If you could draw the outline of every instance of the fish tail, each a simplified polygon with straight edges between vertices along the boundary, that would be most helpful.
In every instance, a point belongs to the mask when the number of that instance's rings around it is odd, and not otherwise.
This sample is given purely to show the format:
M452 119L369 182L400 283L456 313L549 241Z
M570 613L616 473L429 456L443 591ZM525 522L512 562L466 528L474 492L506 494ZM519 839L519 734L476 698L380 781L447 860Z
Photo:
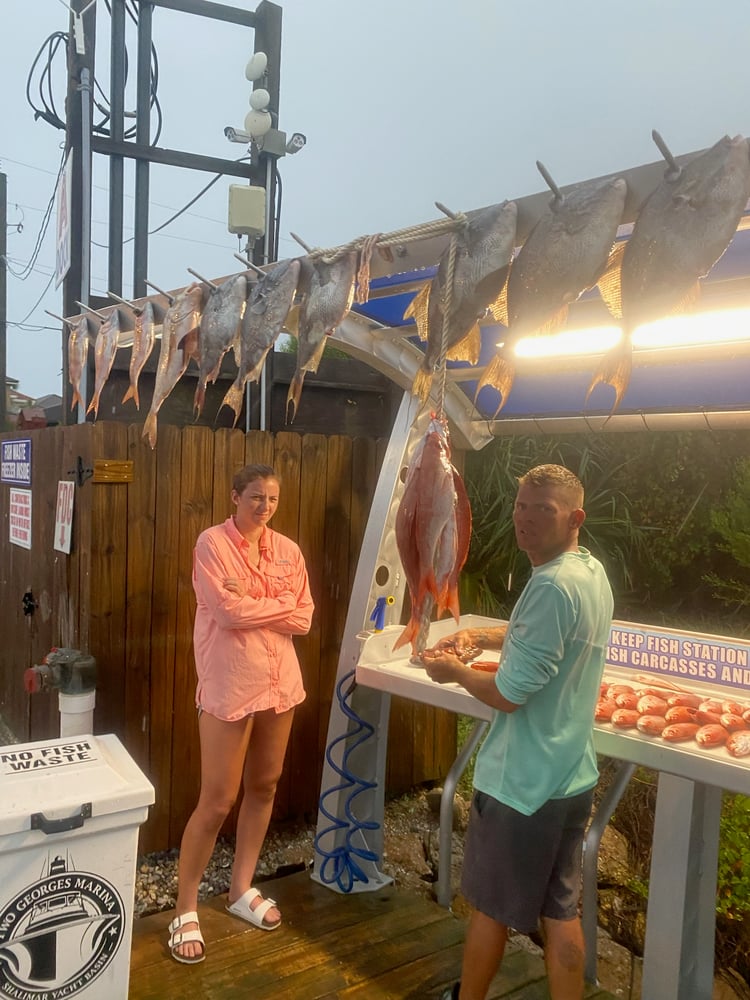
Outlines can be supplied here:
M123 397L121 403L121 405L131 398L134 400L137 409L139 409L139 396L137 384L131 383Z
M206 381L202 379L197 383L194 399L194 406L195 418L198 419L201 413L205 402L206 386Z
M451 585L447 587L440 605L440 611L441 615L444 610L448 610L458 625L460 616L460 609L458 591L454 582Z
M142 434L142 438L147 439L152 450L155 448L157 437L157 417L156 413L152 411L147 416L145 420Z
M86 411L86 415L93 411L94 415L94 419L96 420L98 413L99 393L96 391L90 402Z
M299 405L304 378L304 371L297 371L294 375L289 387L287 398L287 404L286 423L291 424L295 418Z
M84 401L81 397L79 387L75 385L70 409L73 410L77 404L84 406Z
M391 650L395 651L408 643L413 643L417 635L419 627L419 622L417 618L413 616L412 617L394 644Z
M222 406L230 407L234 411L235 415L233 425L235 427L242 407L243 397L242 391L235 381L229 388L222 402Z
M498 352L492 359L485 369L478 383L474 399L475 407L480 390L488 385L494 387L501 395L500 403L495 411L494 416L502 409L506 402L514 381L515 371L515 366Z
M418 398L423 405L431 393L433 378L433 374L420 367L416 373L412 387L412 394Z
M585 397L585 402L588 403L589 398L596 386L600 384L610 385L615 391L615 400L610 412L610 417L619 406L628 386L632 371L632 351L629 338L625 338L622 342L604 356L597 369Z

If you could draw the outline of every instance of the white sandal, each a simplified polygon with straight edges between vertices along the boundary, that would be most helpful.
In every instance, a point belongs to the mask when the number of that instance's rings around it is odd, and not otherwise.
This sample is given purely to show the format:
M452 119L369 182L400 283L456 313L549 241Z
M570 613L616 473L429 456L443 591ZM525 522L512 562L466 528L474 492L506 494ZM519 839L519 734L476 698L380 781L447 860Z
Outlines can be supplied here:
M251 887L233 903L226 906L227 911L238 917L263 930L270 931L277 929L281 923L281 919L271 925L263 919L270 909L277 905L274 899L268 898L263 898L258 889ZM263 900L254 909L251 904L258 896Z
M199 928L184 931L180 930L185 924L194 923L199 924L197 912L192 911L175 917L168 926L169 934L169 946L171 957L178 962L185 964L196 964L205 960L205 943ZM196 956L186 956L179 953L177 949L188 943L198 942L202 949L200 954Z

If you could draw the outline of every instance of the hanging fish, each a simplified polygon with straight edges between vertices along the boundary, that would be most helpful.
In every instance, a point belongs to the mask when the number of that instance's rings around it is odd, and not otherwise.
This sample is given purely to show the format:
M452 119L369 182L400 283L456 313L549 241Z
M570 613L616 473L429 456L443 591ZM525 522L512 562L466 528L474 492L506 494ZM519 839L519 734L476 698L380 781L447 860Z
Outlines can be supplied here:
M204 407L207 384L214 382L218 376L224 354L233 347L238 339L247 296L247 277L244 272L229 278L219 286L211 286L200 322L200 355L199 368L200 372L195 394L194 407L198 417Z
M95 386L94 393L87 409L87 414L93 410L95 420L98 414L98 407L101 393L111 371L117 351L120 328L119 308L114 308L107 318L102 322L95 340Z
M291 424L298 409L305 373L316 372L326 344L326 339L345 317L353 301L358 255L356 251L350 251L328 264L321 258L302 257L298 288L301 294L297 335L297 366L287 394L287 422Z
M414 656L421 654L426 646L434 606L438 616L448 609L458 623L460 613L458 595L458 577L468 555L471 533L471 509L462 479L451 463L447 424L433 415L426 433L415 450L409 465L403 494L396 516L396 540L411 599L411 619L394 645L394 650L411 641Z
M87 363L90 337L89 319L83 314L78 321L71 329L68 340L68 369L69 381L73 389L73 395L71 403L71 411L78 404L85 407L85 401L82 397L80 387L82 375Z
M495 416L507 401L515 377L514 346L521 337L557 331L566 323L569 306L586 290L593 287L605 271L623 214L628 186L623 178L585 182L563 194L540 162L537 166L553 192L554 197L540 217L512 264L506 290L507 318L503 345L484 371L479 381L476 396L486 384L495 387L502 397Z
M139 407L138 381L143 368L153 349L155 342L155 325L153 305L150 300L145 303L144 308L136 310L131 359L129 369L130 384L122 400L123 404L132 397L138 410Z
M242 407L244 386L247 381L257 382L268 352L272 347L282 329L292 303L300 274L300 263L298 259L281 261L263 275L250 291L240 329L238 371L237 377L221 403L234 409L236 423Z
M641 208L629 239L621 247L619 256L599 282L601 294L614 316L622 321L623 335L617 346L603 358L587 392L587 401L596 386L602 383L614 387L615 397L612 412L618 407L629 383L632 367L632 334L637 326L668 314L683 311L694 303L699 293L699 278L706 276L731 242L750 195L750 159L747 140L739 134L733 138L725 136L712 147L683 166L678 165L659 134L655 130L652 134L668 165L663 179Z
M481 339L478 323L495 304L507 280L516 234L517 207L515 202L506 201L477 211L463 228L458 230L450 313L446 342L447 358L478 363ZM414 379L412 393L424 403L429 395L436 366L439 362L442 351L444 316L448 295L447 287L450 255L450 246L441 255L436 276L418 294L404 313L404 318L415 318L420 339L427 341L425 354Z
M146 418L142 436L148 439L151 448L155 448L157 437L157 412L185 371L191 358L198 358L200 317L204 291L200 285L192 284L180 292L178 296L172 299L163 319L160 352L150 410Z

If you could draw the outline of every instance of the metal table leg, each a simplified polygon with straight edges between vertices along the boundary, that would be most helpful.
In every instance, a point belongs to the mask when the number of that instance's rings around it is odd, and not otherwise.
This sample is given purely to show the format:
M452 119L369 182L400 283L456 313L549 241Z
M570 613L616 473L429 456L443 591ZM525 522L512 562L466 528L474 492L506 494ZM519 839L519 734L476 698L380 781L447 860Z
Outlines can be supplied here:
M596 984L598 907L597 863L600 844L604 832L636 768L635 764L623 761L618 764L616 774L595 812L584 840L583 867L582 922L586 953L585 970L585 978L588 983Z
M444 907L449 907L451 900L451 858L454 798L457 784L470 758L483 736L488 723L479 719L474 725L470 734L451 767L445 780L440 805L438 880L437 885L437 902Z

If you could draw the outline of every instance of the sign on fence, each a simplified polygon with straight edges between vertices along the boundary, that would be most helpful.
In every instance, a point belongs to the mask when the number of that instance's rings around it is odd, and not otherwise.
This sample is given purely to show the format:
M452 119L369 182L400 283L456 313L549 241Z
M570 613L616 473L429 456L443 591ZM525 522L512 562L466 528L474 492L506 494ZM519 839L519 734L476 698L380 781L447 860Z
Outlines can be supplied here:
M10 489L9 519L9 539L11 543L27 549L31 549L32 499L31 490L19 489Z
M3 440L0 463L0 482L8 483L23 486L31 486L31 439Z

